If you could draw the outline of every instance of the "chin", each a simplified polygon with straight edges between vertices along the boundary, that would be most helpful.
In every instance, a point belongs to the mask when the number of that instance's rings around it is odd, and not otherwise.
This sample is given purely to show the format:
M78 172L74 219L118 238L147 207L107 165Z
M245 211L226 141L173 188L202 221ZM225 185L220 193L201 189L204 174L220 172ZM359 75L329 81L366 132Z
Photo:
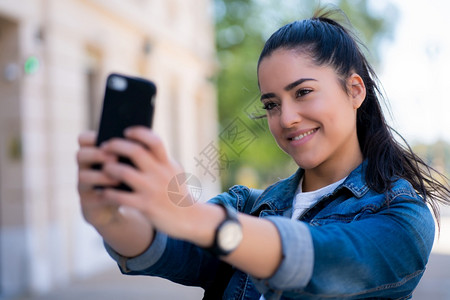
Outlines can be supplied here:
M313 169L320 165L320 161L319 161L316 159L309 160L307 159L301 159L303 158L295 159L294 157L294 160L299 167L306 170Z

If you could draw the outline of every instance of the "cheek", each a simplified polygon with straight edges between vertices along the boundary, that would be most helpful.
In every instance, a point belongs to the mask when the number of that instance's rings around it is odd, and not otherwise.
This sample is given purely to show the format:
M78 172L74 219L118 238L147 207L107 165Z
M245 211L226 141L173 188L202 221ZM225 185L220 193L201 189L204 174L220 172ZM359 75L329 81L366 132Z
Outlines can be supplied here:
M275 139L277 136L277 132L279 132L279 128L278 130L277 127L276 123L275 118L271 117L272 116L267 116L267 121L269 129L271 133L274 137Z
M347 128L349 123L356 122L356 115L351 102L348 98L343 95L339 95L334 97L331 94L329 98L332 101L318 101L314 109L317 115L320 115L322 120L332 127L327 129L338 130Z
M341 136L346 136L352 132L355 128L356 124L356 117L352 109L340 107L342 108L335 110L335 112L328 114L328 129L331 129L331 133L337 138Z
M279 126L279 122L278 118L268 116L267 119L269 129L276 142L281 146L280 144L281 138L281 134L282 130L280 124Z

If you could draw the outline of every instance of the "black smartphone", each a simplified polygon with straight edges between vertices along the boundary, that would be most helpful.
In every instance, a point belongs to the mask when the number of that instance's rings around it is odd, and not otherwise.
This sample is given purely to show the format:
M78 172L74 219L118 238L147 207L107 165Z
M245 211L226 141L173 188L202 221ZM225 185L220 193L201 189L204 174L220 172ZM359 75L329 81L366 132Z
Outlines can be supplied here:
M125 129L132 126L142 125L151 128L154 111L154 104L156 93L156 87L153 82L143 78L126 76L121 74L113 73L107 77L102 111L96 144L99 147L103 142L115 137L123 138ZM115 188L123 190L131 191L130 187L122 183ZM118 158L121 162L133 165L131 161L125 158ZM93 168L97 169L101 169L102 165L94 165Z

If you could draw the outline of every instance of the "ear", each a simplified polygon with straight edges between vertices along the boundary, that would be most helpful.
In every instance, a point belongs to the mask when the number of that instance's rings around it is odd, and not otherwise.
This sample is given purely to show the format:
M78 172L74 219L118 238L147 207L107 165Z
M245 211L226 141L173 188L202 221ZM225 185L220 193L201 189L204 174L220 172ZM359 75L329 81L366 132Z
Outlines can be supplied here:
M358 109L362 104L366 96L366 90L364 82L362 78L358 74L354 73L348 78L347 85L348 83L349 93L350 94L354 109Z

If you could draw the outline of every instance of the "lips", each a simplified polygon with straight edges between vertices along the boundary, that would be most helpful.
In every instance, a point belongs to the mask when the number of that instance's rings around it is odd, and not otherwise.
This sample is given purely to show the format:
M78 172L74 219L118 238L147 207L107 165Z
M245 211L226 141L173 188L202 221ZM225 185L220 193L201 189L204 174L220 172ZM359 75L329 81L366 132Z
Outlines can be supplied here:
M301 131L291 134L287 137L288 140L293 141L297 141L301 140L306 137L317 132L319 128L315 128L313 129L305 130Z

